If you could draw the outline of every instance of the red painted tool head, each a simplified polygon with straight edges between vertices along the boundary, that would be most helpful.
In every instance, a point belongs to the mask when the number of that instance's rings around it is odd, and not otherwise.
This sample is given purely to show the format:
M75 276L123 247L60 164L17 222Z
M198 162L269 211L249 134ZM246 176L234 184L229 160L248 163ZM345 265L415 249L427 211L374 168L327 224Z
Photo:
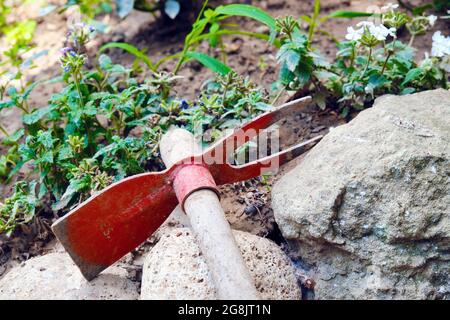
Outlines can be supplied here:
M292 102L256 118L239 129L237 129L201 154L196 156L191 156L179 162L162 172L135 175L113 184L90 198L53 224L52 229L79 268L86 279L90 280L103 270L139 245L155 232L179 203L183 204L187 196L194 191L205 188L216 190L216 186L245 180L261 175L262 170L269 168L273 160L281 164L306 151L322 137L317 137L306 142L283 151L241 166L232 166L226 161L230 152L256 136L261 130L265 129L286 115L309 103L310 96Z

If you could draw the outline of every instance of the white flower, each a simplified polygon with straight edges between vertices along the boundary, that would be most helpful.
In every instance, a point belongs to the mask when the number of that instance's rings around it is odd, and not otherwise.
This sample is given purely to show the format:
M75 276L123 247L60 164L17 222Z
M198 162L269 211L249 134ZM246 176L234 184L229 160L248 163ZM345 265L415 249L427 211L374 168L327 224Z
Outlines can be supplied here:
M432 40L433 40L432 46L431 55L435 57L443 57L447 55L450 55L450 37L443 36L440 31L438 31L433 34Z
M397 4L388 3L388 4L384 5L386 6L381 7L381 11L384 13L392 11L390 12L392 12L400 6Z
M347 38L348 40L351 36L353 38L360 34L361 36L367 28L370 34L374 36L377 40L382 41L387 40L385 39L389 36L396 38L396 29L394 28L387 28L383 25L381 24L377 26L372 22L368 21L362 21L356 25L362 29L354 30L352 29L354 28L348 28L347 31L348 31ZM360 36L355 40L358 40L362 37Z
M352 27L348 27L347 30L347 34L345 37L347 40L352 41L356 41L360 40L364 31L364 29L362 28L356 30Z
M435 22L437 21L438 17L434 15L431 15L427 17L429 22L430 26L434 26Z
M366 27L370 29L372 27L374 27L374 23L369 21L362 21L360 22L355 26L364 28Z
M383 25L380 24L379 26L374 26L368 30L371 32L371 33L377 40L382 41L387 40L385 39L389 36L396 37L396 29L394 28L387 28Z

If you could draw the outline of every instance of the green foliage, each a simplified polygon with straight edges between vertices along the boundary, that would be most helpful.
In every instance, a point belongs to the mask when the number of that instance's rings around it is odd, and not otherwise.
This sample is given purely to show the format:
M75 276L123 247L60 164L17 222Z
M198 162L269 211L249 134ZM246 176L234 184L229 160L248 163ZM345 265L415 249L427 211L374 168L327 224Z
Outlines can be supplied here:
M363 12L347 11L337 11L325 16L320 16L321 6L321 0L314 0L313 11L311 15L303 15L298 19L302 20L308 24L308 40L310 44L313 40L313 37L316 32L322 33L327 35L331 37L331 34L321 29L319 29L320 25L330 19L343 18L351 19L352 18L362 17L373 16L373 14Z
M218 130L234 126L268 109L267 96L247 79L238 76L218 61L200 53L188 52L187 57L197 59L223 75L206 83L198 102L194 103L177 99L173 94L173 88L180 77L166 72L154 73L143 82L137 80L135 71L114 63L106 54L100 54L93 69L86 71L85 62L89 59L83 49L95 33L87 24L77 24L71 31L66 42L69 46L61 50L62 79L66 84L61 91L51 96L46 106L32 108L27 105L28 94L7 88L9 99L2 102L1 108L28 108L23 110L23 128L3 141L9 151L0 158L0 178L7 179L13 177L26 163L31 170L26 173L35 180L29 187L25 183L18 184L13 195L5 200L5 204L0 207L1 219L0 231L10 234L18 224L28 222L41 206L64 212L114 182L127 176L153 170L161 170L163 165L158 152L158 147L161 136L173 124L194 131L199 125L213 133L204 142L211 142L220 135Z
M94 18L97 14L104 13L109 13L113 10L111 6L112 2L111 0L67 0L66 4L64 5L63 10L75 5L79 7L80 12L87 17Z
M314 64L313 56L312 52L308 49L309 43L306 36L302 34L297 25L291 29L281 27L280 32L284 33L287 37L283 38L283 43L276 56L277 60L280 65L280 81L282 85L288 89L293 89L305 86L310 81L313 70ZM281 22L279 25L283 25Z
M202 93L197 104L189 108L186 108L182 115L187 122L187 128L193 131L200 126L203 131L210 130L211 141L218 137L221 130L226 129L233 128L248 121L258 114L267 111L272 107L268 103L268 95L261 92L261 89L251 83L249 79L238 75L234 72L229 72L228 74L216 77L216 78L205 83L202 89Z
M17 182L14 187L12 196L4 200L4 203L0 203L0 233L4 233L9 237L18 224L30 222L33 219L38 201L35 191L36 183L34 182L28 183L24 181Z
M431 26L430 18L422 16L411 17L404 13L391 9L380 16L384 25L376 25L370 22L363 22L357 30L350 28L347 36L351 41L338 42L338 52L333 63L327 62L320 54L317 49L312 48L307 36L301 33L297 21L290 17L281 18L277 19L277 29L282 45L277 54L277 60L280 65L279 82L285 90L299 90L305 93L311 93L319 107L324 108L328 105L337 106L345 116L350 110L355 109L361 110L372 105L375 98L384 94L407 94L440 87L449 88L448 78L442 58L436 57L428 57L419 63L415 62L415 50L412 45L415 36L426 32ZM412 36L408 45L396 39L396 30L404 26L405 24ZM353 16L352 14L339 12L327 17L334 17ZM317 17L319 5L317 0L313 17ZM311 29L309 29L309 40L311 37ZM315 19L310 18L310 24Z
M249 5L239 4L235 4L220 6L215 9L207 9L208 1L205 1L202 9L193 25L190 33L186 36L183 49L182 51L173 55L165 57L154 63L144 52L129 44L125 43L109 43L100 48L100 52L113 48L120 48L135 56L137 60L143 61L148 68L153 72L157 72L163 63L173 59L178 59L178 62L173 71L176 75L183 65L192 59L196 60L214 72L220 74L227 74L231 69L226 64L204 53L195 51L202 41L207 40L212 47L222 47L222 37L232 35L242 35L249 36L266 40L279 44L275 39L275 20L268 14L259 8ZM244 31L232 28L223 21L234 16L241 16L251 18L268 26L271 31L271 37L264 34Z
M350 27L347 41L337 41L338 50L335 61L328 62L314 46L314 34L319 33L329 34L320 28L320 24L328 19L362 17L367 13L340 11L321 17L319 0L315 0L312 15L299 17L308 24L307 34L303 33L297 19L290 17L274 19L264 11L253 6L237 4L208 8L206 1L184 42L182 51L153 62L144 51L126 43L108 43L101 48L96 59L87 56L86 45L95 34L95 29L83 23L77 24L71 29L61 54L61 76L55 80L64 82L64 89L50 97L45 106L30 106L29 97L33 89L46 82L42 80L31 83L24 82L19 86L10 85L12 80L22 80L23 70L33 66L33 58L24 61L21 56L30 49L35 25L33 21L24 21L9 25L0 18L0 27L11 46L4 54L7 59L9 79L0 86L0 109L18 108L22 114L23 128L13 133L8 133L0 123L0 130L5 136L1 148L6 151L0 157L0 180L10 182L20 170L32 182L19 181L15 186L12 195L0 204L0 231L10 235L18 224L30 222L37 211L50 209L63 213L112 183L130 175L164 168L157 149L160 139L172 124L196 132L207 132L202 138L204 143L210 143L219 138L225 128L233 128L270 109L269 95L226 65L223 37L232 35L249 36L267 41L279 49L276 58L280 66L279 79L276 84L280 91L299 91L303 94L312 94L318 106L324 108L330 105L339 109L344 116L353 109L360 109L371 106L375 98L385 93L406 94L439 87L448 88L448 57L428 57L419 63L415 62L414 37L429 31L432 19L421 15L411 16L391 9L380 16L384 25L377 25L364 22L357 31ZM176 98L174 88L181 77L176 74L190 60L196 60L216 73L216 77L203 84L198 100L192 102ZM115 48L124 50L146 65L151 73L143 78L136 62L131 69L115 63L103 52ZM268 35L242 30L227 20L235 16L248 17L269 27ZM70 0L67 5L78 5L87 16L93 17L106 8L104 4L111 1ZM125 16L135 6L144 7L143 1L116 1L115 7ZM222 51L220 60L198 50L202 41ZM409 45L397 40L395 31L405 26L412 36ZM174 1L163 1L168 16L175 16L179 10ZM163 63L175 59L177 63L171 72L161 72ZM11 10L0 0L0 13L10 14ZM246 145L239 151L244 154L251 145ZM94 67L86 69L88 59ZM28 170L21 170L26 163ZM439 35L440 42L446 37Z

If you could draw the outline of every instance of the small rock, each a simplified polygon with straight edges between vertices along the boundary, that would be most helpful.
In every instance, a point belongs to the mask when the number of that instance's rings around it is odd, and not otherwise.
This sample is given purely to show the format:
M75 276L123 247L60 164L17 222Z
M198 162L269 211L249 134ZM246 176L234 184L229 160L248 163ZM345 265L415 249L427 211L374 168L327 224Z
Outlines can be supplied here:
M191 229L184 228L173 230L168 237L163 237L151 251L145 259L142 279L141 299L216 299L216 291L207 266L193 235L189 234ZM243 256L245 262L263 299L300 299L301 295L292 265L289 260L277 245L269 240L242 231L233 231L235 238ZM182 236L175 236L181 231Z
M0 300L7 300L11 299L18 300L34 300L38 299L53 300L100 300L104 299L113 300L133 300L139 297L137 283L127 279L127 271L123 268L115 266L110 267L90 282L84 279L82 275L67 253L63 252L55 252L28 260L21 267L17 267L12 269L0 279Z

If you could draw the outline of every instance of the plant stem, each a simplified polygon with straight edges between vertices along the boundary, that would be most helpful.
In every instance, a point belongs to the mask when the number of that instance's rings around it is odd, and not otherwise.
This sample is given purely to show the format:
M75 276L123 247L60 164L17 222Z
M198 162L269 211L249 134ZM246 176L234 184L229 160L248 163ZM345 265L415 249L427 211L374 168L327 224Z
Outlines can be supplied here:
M81 109L83 106L83 99L81 91L79 82L78 75L74 75L74 80L75 84L79 97L79 103Z
M388 61L389 60L391 56L391 52L389 52L384 63L381 71L381 75L383 75L387 65Z
M186 54L188 51L191 45L191 41L190 33L186 38L184 47L179 60L173 72L174 75L176 75L181 67L185 61ZM206 1L205 1L198 15L196 20L193 25L193 30L197 23L201 18L205 9L208 4L208 0Z
M272 107L273 106L284 92L285 92L285 88L283 87L277 94L271 103Z
M369 48L369 53L367 62L364 70L362 74L361 79L364 77L368 69L369 65L371 61L372 55L372 47Z
M383 66L382 70L381 71L381 75L383 75L385 70L387 66L387 64L390 58L395 51L395 43L396 41L395 38L392 44L392 50L388 50L388 54Z
M9 137L9 134L3 126L3 125L0 124L0 131L7 137Z
M412 46L415 39L415 34L412 34L409 42L408 45L409 46L411 47Z
M29 112L24 106L20 105L15 105L26 114L29 114Z

